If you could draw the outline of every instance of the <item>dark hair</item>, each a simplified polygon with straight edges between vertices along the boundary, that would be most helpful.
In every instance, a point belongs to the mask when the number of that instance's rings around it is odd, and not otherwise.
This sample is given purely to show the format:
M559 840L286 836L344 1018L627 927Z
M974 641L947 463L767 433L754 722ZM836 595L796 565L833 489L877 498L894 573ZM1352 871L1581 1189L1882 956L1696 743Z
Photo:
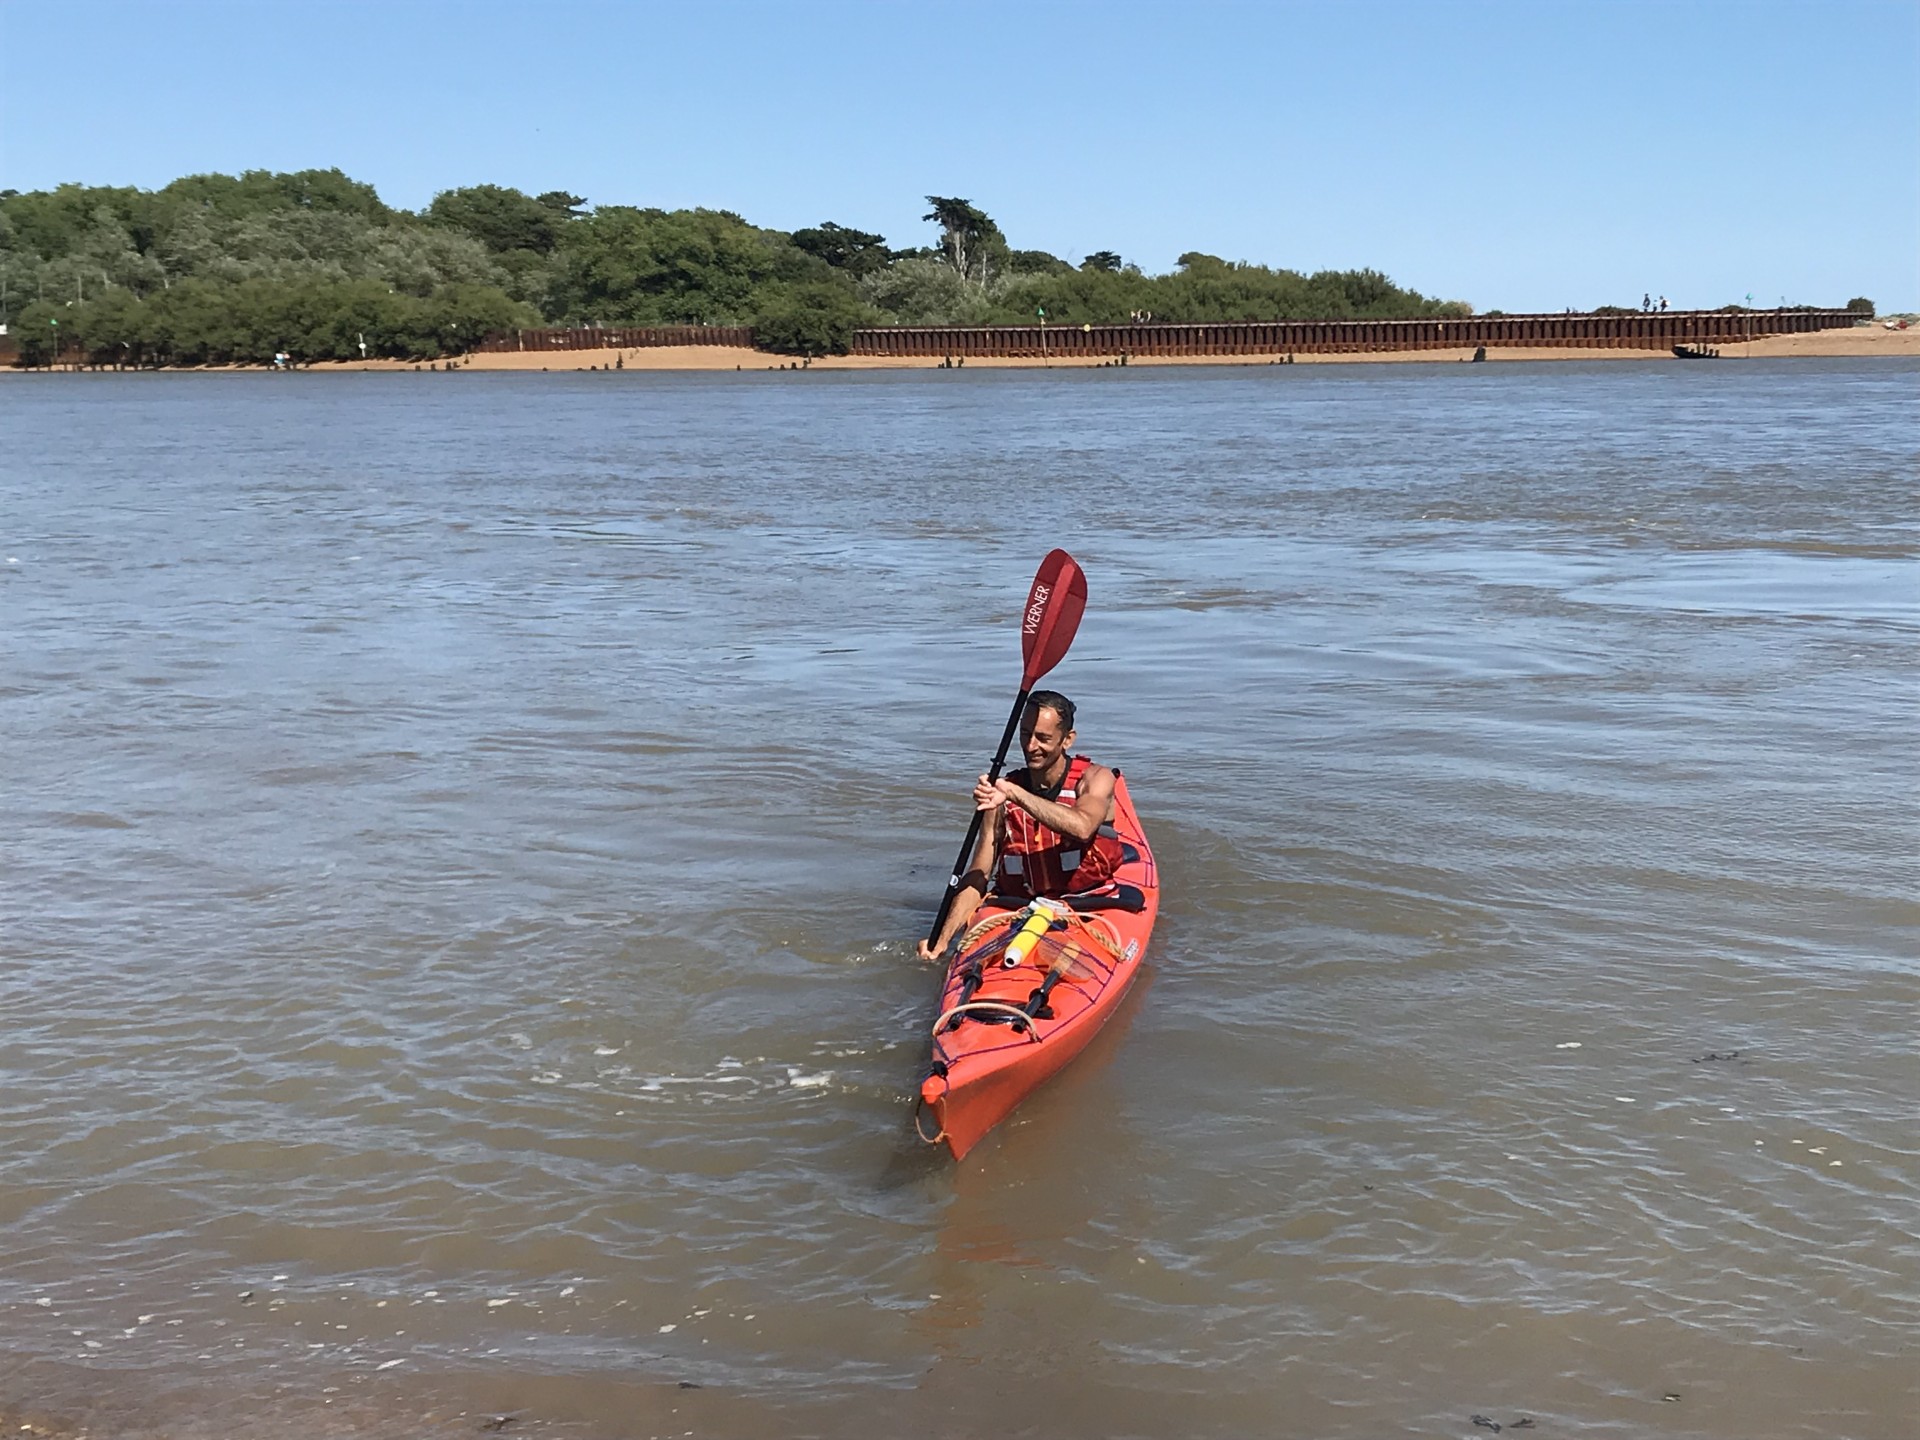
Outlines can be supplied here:
M1039 690L1031 693L1025 707L1029 711L1050 707L1056 712L1065 731L1072 732L1075 728L1075 707L1073 702L1060 693L1050 690Z

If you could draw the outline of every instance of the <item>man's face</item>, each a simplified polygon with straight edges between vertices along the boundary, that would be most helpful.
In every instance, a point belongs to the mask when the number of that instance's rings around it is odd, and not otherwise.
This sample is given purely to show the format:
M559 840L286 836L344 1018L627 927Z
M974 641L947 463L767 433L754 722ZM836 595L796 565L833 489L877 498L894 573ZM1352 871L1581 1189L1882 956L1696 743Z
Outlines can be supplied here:
M1023 748L1029 771L1038 774L1046 773L1069 750L1075 732L1064 730L1059 715L1051 707L1030 707L1024 712L1021 731Z

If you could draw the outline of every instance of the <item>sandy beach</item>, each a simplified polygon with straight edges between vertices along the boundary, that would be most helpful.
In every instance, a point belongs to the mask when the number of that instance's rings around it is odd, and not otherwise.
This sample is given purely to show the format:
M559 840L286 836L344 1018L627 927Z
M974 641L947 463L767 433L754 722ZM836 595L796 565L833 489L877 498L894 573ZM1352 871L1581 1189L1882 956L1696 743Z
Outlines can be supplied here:
M797 368L802 362L742 347L673 346L668 347L532 352L480 352L459 359L459 369L506 371L583 371L615 368L656 371L777 370ZM1878 322L1845 330L1775 337L1719 347L1721 358L1920 356L1920 327L1890 331ZM1609 348L1487 347L1487 362L1559 360L1673 361L1671 351ZM1471 361L1473 347L1453 349L1297 355L1297 364L1440 363ZM828 356L814 359L809 369L853 370L942 367L939 359L923 357ZM1112 363L1109 359L981 357L967 359L966 368L1100 368ZM1281 362L1282 356L1134 357L1128 366L1231 365L1262 366ZM314 365L315 370L415 369L414 362L374 361Z
M313 372L465 370L527 372L579 372L617 369L647 371L761 371L941 368L941 360L927 357L825 356L810 363L739 346L663 346L655 347L474 353L450 360L427 362L397 360L321 361L300 368ZM1718 346L1720 358L1920 357L1920 325L1902 331L1878 322L1853 329L1778 336ZM1488 346L1486 361L1674 361L1671 350L1534 346ZM1472 346L1446 349L1296 355L1293 364L1454 363L1472 360ZM1130 357L1129 366L1263 366L1285 363L1285 357L1265 355ZM971 357L966 368L1102 368L1118 363L1110 358ZM208 373L263 370L256 364L180 368ZM0 373L37 373L0 367Z

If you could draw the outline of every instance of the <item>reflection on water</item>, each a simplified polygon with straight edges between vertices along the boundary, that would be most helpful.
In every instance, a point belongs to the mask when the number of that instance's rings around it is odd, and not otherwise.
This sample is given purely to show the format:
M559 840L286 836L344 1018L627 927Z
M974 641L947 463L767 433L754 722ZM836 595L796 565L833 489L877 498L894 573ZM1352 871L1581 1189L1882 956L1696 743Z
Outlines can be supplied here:
M1916 976L1912 367L1881 361L1719 366L1535 366L717 377L75 377L4 384L1 731L6 735L0 1164L0 1402L115 1428L197 1433L467 1433L490 1414L607 1436L1020 1430L1077 1435L1474 1433L1473 1414L1562 1434L1893 1435L1920 1403L1903 1339L1920 1316L1911 1045ZM1090 575L1088 617L1054 682L1081 702L1083 749L1125 766L1168 878L1150 978L1095 1047L958 1168L914 1143L907 1124L934 984L910 956L1017 675L1016 611L1040 552L1064 540Z

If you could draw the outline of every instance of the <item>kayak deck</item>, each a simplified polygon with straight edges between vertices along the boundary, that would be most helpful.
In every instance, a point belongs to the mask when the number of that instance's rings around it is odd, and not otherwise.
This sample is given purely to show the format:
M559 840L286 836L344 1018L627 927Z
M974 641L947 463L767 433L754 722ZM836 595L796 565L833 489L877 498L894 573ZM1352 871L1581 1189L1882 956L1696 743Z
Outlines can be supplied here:
M1119 1005L1141 965L1158 910L1158 871L1122 779L1116 771L1114 822L1127 856L1114 877L1114 893L1063 897L1065 904L989 897L976 914L948 968L931 1037L931 1061L918 1098L915 1120L923 1141L946 1144L959 1160L1028 1095L1081 1051ZM929 1134L926 1115L936 1124Z

